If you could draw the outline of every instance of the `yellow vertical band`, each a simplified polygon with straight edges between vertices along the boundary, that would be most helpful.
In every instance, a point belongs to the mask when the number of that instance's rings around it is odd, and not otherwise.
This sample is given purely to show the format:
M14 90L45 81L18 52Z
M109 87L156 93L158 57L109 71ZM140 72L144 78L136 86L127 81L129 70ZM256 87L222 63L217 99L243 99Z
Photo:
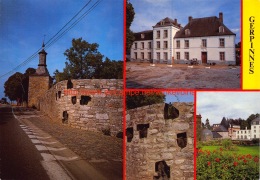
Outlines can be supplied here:
M260 0L242 0L242 27L242 50L243 70L243 75L242 88L246 90L253 90L260 89Z

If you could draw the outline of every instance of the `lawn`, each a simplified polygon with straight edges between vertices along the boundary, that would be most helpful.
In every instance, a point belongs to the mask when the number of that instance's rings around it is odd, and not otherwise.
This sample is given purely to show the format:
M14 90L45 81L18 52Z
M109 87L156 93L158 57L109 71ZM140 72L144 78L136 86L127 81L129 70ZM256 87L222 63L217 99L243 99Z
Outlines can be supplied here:
M238 149L237 151L227 151L234 154L239 154L244 155L251 154L253 156L258 156L260 155L259 146L238 146L237 145ZM218 150L223 146L204 146L203 145L202 150L207 150L211 151Z

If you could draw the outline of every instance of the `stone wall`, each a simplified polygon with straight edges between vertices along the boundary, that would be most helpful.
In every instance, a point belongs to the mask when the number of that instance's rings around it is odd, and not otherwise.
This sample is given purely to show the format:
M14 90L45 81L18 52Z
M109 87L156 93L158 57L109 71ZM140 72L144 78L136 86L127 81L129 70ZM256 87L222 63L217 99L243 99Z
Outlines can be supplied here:
M158 104L132 109L127 111L126 119L127 127L126 131L127 137L127 145L126 149L127 155L127 179L132 180L141 179L145 180L162 179L169 179L173 180L188 179L193 180L194 166L193 155L194 157L194 139L193 118L194 114L193 109L193 103L173 103L173 105L163 104Z
M81 80L75 80L67 81L69 80L62 81L56 84L50 89L46 93L45 95L40 98L39 105L40 110L50 116L53 120L61 123L65 123L73 127L87 130L96 131L102 131L107 134L116 135L120 132L122 132L123 101L122 94L123 84L123 80L111 79L83 79Z
M28 98L28 106L31 107L38 107L38 99L46 93L46 92L50 87L50 78L47 74L47 76L42 75L33 75L29 77L29 81Z

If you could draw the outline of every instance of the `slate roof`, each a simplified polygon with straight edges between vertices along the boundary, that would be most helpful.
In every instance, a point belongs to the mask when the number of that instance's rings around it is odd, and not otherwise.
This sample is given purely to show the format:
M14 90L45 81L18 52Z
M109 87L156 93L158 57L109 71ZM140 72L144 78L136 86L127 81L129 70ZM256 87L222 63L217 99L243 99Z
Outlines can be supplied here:
M217 126L219 127L213 127L212 133L213 132L228 132L228 130L222 125Z
M152 40L153 40L153 30L149 30L145 31L134 33L135 39L135 41ZM141 34L144 34L144 38L141 38Z
M251 121L251 124L253 124L253 122L258 122L256 121L260 122L260 116ZM260 124L260 123L259 122L259 124Z
M222 138L222 136L218 133L213 131L212 134L213 134L213 138Z
M216 36L231 35L235 35L232 31L227 28L219 19L218 17L214 16L213 17L197 18L191 19L191 20L186 26L176 33L175 37L173 38L180 38L197 37ZM224 27L224 32L219 33L219 27L222 26ZM188 29L190 30L190 35L185 35L185 30Z
M163 19L157 23L154 27L159 27L170 26L174 26L178 28L182 28L180 24L177 23L177 19L174 20L168 17L167 17Z

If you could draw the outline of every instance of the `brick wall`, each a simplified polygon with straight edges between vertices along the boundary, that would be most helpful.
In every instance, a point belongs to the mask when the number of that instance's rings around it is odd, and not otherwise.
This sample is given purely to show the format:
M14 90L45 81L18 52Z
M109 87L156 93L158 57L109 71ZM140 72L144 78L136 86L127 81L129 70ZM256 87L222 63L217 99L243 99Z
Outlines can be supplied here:
M188 179L193 180L194 165L193 158L194 135L193 124L193 103L174 103L173 105L161 104L157 104L128 110L126 119L127 123L127 179L131 180L140 179L167 179Z

